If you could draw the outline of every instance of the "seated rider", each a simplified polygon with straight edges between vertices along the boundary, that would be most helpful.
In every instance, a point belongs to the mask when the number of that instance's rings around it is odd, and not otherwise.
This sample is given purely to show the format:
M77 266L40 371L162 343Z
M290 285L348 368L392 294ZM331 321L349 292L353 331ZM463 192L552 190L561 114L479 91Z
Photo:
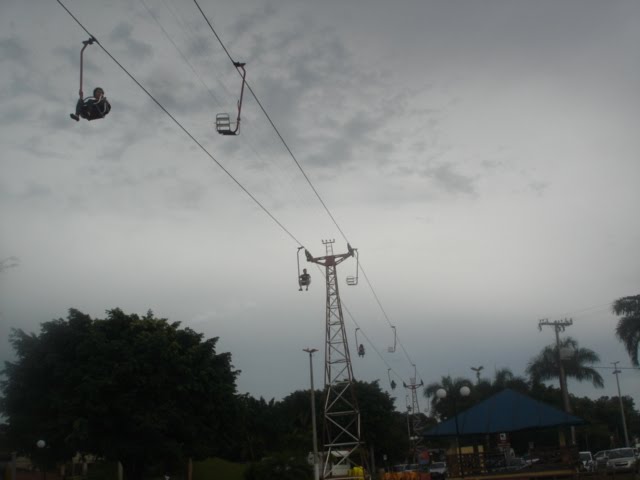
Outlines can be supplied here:
M302 291L302 286L306 286L306 290L308 290L308 286L310 285L311 279L310 274L307 273L307 269L303 269L303 273L300 275L299 280L299 284L300 286L299 290Z
M365 353L365 348L363 344L360 344L358 350L358 354L360 357L364 357Z
M89 97L83 100L82 95L79 99L76 105L76 110L75 114L70 114L71 118L79 122L80 117L87 119L89 121L102 118L110 112L111 108L110 104L104 95L104 90L98 86L93 92L93 97Z

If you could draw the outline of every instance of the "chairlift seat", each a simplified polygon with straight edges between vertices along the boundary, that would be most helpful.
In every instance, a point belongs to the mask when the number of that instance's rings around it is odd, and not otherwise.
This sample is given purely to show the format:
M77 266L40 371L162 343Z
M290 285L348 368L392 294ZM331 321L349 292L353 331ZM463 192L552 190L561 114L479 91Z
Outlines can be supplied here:
M352 276L348 276L347 275L346 280L347 285L353 286L357 285L358 281L357 277Z
M231 125L230 116L228 113L220 113L216 115L216 129L219 134L226 135L236 135L235 131L231 129Z

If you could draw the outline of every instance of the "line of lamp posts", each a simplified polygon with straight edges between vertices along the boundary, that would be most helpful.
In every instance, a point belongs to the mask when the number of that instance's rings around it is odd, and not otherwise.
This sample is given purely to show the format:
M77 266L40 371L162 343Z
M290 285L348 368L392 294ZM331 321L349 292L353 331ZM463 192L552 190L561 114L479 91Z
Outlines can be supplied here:
M457 459L460 477L464 479L464 470L462 462L462 455L460 441L460 431L458 419L458 410L457 399L467 397L470 395L471 391L468 385L463 385L458 392L449 392L445 389L441 388L436 391L436 397L441 401L450 396L451 398L453 409L456 438L456 445Z

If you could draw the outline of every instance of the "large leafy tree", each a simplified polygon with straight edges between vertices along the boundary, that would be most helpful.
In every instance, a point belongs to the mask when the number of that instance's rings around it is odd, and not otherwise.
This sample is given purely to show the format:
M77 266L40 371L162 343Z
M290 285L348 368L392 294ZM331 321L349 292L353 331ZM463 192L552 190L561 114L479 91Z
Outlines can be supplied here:
M569 348L574 352L568 358L562 360L566 376L579 381L589 381L597 388L604 388L604 383L602 377L591 365L595 364L600 362L600 358L594 351L587 348L581 348L576 340L571 337L566 337L560 341L560 349ZM559 378L558 355L558 346L554 344L544 347L538 355L531 359L526 369L526 373L530 376L533 384L552 379Z
M248 412L262 412L259 420L247 418L252 426L240 426L242 438L248 443L240 449L251 453L251 457L246 458L254 461L262 457L284 452L291 458L305 458L312 449L313 444L310 390L293 392L278 402L265 402L262 398L258 401L247 398ZM377 459L387 454L388 459L393 460L406 457L409 447L409 442L407 434L407 416L394 410L394 399L380 388L378 381L368 382L355 381L354 388L360 411L362 440L368 452L373 447ZM319 449L323 449L323 406L325 401L323 391L315 391L316 421Z
M640 295L623 297L615 301L612 307L613 311L616 315L621 317L618 322L616 329L616 335L623 344L629 355L634 366L639 366L638 349L640 345Z
M170 468L187 457L199 458L224 452L236 411L235 381L238 373L232 369L230 354L215 352L217 338L208 339L188 328L180 328L180 323L157 318L149 311L145 316L128 315L119 309L109 310L105 319L95 319L72 308L66 318L44 323L38 335L14 329L10 339L18 360L5 363L1 408L8 421L10 439L22 452L33 453L37 439L46 440L48 460L63 460L77 452L90 453L123 462L126 478L135 479L143 478L145 466L162 464L162 468Z

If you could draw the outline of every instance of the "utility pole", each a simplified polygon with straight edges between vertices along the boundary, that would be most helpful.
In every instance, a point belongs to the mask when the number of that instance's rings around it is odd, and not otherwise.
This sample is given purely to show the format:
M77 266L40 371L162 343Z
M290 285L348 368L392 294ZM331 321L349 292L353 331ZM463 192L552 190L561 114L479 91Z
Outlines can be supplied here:
M621 416L625 442L625 447L629 447L630 445L627 428L624 409L620 388L619 377L618 375L622 372L618 369L617 365L620 361L612 362L613 366L614 364L614 369L613 373L616 376L617 388L619 400Z
M566 327L573 325L573 319L566 319L551 321L547 319L540 319L538 327L541 332L543 326L550 326L554 327L556 340L557 360L559 371L559 375L560 385L565 412L571 414L572 412L569 400L566 377L560 349L560 340L559 333L565 330ZM576 445L575 427L571 426L571 439L572 445Z
M354 379L337 280L337 265L355 254L355 250L347 243L348 253L334 254L333 249L334 240L324 240L326 255L321 257L313 257L309 251L305 249L307 262L315 263L325 267L326 291L326 314L325 321L326 329L325 352L325 397L323 431L325 444L324 445L322 479L356 479L349 471L352 462L368 470L361 434L361 420L355 392Z
M408 413L411 417L411 422L408 421L408 425L410 445L412 446L414 463L419 463L420 455L422 448L422 438L423 424L418 400L417 389L425 384L421 381L418 385L416 381L417 374L415 365L413 365L414 369L414 377L410 378L410 382L408 385L403 382L403 386L407 389L411 391L411 406L407 405Z
M318 456L317 437L316 418L315 399L315 395L313 375L313 364L312 359L313 353L317 352L318 350L314 348L306 348L302 350L309 354L310 381L311 395L312 430L313 438L314 471L314 480L319 480L319 471Z

